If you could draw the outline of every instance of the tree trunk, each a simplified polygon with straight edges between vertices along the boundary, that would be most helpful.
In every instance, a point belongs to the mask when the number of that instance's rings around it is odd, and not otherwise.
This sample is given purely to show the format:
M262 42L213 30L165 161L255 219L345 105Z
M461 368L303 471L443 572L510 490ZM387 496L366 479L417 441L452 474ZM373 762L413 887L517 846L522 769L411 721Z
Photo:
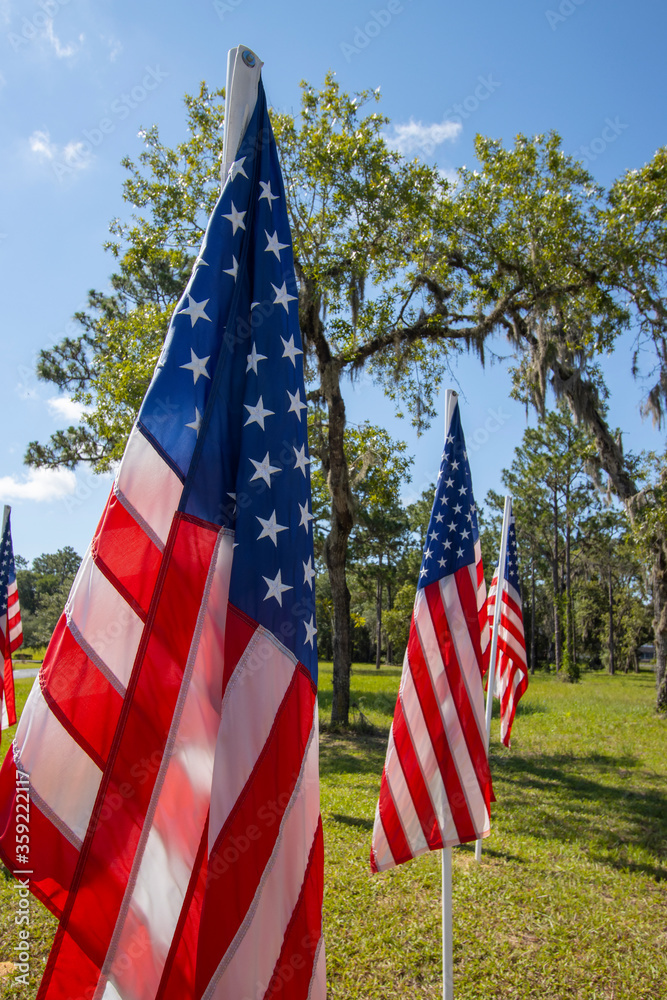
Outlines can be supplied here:
M614 675L615 671L614 652L614 640L613 617L613 584L611 562L611 551L610 553L610 562L608 568L608 615L609 619L608 630L609 670L610 675Z
M659 550L656 554L653 570L654 633L656 660L656 677L657 695L656 706L659 712L667 712L667 557L663 539Z
M380 553L379 564L379 570L376 585L376 669L379 670L381 665L382 624L382 603L383 589L382 580L380 575L382 556Z
M554 600L554 635L555 657L555 669L557 675L560 670L562 659L560 613L560 588L558 567L559 553L559 548L558 544L559 538L558 497L557 490L554 485L553 502L553 510L554 514L553 525L553 549L552 572L552 581Z
M573 635L574 629L572 610L571 577L571 535L570 512L570 482L568 478L566 489L566 533L565 537L566 589L566 650L568 670L573 677L576 673Z
M530 649L530 670L531 674L535 674L536 664L536 643L535 600L535 573L534 556L531 560L531 626Z

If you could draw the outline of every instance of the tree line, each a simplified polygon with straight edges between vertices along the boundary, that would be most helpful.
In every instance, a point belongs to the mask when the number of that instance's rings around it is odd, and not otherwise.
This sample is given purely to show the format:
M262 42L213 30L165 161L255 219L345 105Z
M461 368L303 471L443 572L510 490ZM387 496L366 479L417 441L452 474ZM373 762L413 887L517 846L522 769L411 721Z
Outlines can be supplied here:
M604 408L607 391L600 359L628 329L636 337L636 358L647 359L652 386L641 404L660 423L667 403L667 305L664 282L667 260L667 149L660 149L646 166L628 171L606 189L573 157L564 153L558 135L517 136L512 147L479 135L476 141L477 169L461 168L453 185L433 166L405 158L385 143L386 120L376 109L378 93L345 94L330 73L319 90L303 83L300 115L272 113L283 168L293 242L312 425L311 450L321 469L321 494L328 513L320 550L329 586L333 675L332 721L348 722L350 666L357 636L350 577L355 547L377 546L378 573L373 579L378 616L392 586L387 568L396 557L374 534L391 528L377 516L364 535L354 448L350 450L343 392L345 380L364 371L421 428L428 425L449 357L460 350L474 351L483 365L488 338L503 332L515 352L514 394L544 418L548 408L563 400L590 437L589 464L624 508L649 568L657 662L657 706L667 711L667 475L658 456L643 470L625 455ZM41 353L37 373L88 406L82 423L29 446L26 461L39 466L91 464L100 471L120 456L161 347L171 313L185 285L218 192L225 96L202 85L198 95L186 95L188 139L172 148L163 143L156 125L142 133L144 146L136 162L126 157L125 200L136 210L128 221L113 220L108 248L117 264L107 292L90 291L88 308L76 315L82 332ZM554 662L575 664L584 626L577 633L576 575L579 571L574 523L567 513L564 534L552 532L551 575L555 614ZM558 485L551 499L556 518L571 510L576 492L564 500ZM547 537L536 573L549 562Z

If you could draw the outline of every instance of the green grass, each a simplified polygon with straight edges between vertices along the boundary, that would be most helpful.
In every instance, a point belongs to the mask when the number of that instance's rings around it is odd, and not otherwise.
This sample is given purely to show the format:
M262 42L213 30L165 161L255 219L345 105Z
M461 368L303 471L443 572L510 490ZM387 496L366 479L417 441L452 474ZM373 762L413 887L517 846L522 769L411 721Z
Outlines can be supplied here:
M454 849L454 971L456 1000L667 1000L667 722L654 715L654 674L633 675L585 674L579 685L564 685L552 675L535 675L517 713L511 751L499 746L497 717L492 727L491 764L497 801L481 865L475 864L472 846ZM321 784L325 839L325 931L328 959L328 998L335 1000L441 997L440 860L438 851L379 876L370 876L368 863L372 824L400 672L399 668L356 666L352 678L353 726L345 732L330 727L331 664L321 665ZM11 956L13 885L0 879L0 963ZM45 956L53 922L37 916L43 908L32 902L34 953ZM0 979L0 995L15 998L34 998L35 988L17 990L10 979ZM31 681L17 684L21 705Z

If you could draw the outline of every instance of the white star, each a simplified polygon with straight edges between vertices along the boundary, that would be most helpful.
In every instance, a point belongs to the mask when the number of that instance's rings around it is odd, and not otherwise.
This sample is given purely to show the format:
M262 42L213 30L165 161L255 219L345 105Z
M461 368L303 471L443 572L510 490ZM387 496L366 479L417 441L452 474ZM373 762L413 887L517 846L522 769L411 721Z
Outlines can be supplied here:
M430 547L426 550L425 550L423 558L426 560L432 556L432 554Z
M278 603L282 608L282 593L290 589L294 589L291 586L283 584L281 578L281 570L279 569L275 579L271 580L270 578L264 577L263 578L269 588L264 600L268 600L270 597L274 597L278 602Z
M265 252L273 252L278 260L280 260L280 250L288 247L288 244L282 244L278 241L277 232L275 230L273 236L269 235L268 231L264 230L268 241Z
M258 520L262 526L262 530L257 540L268 536L277 548L277 535L280 531L287 530L287 526L283 526L277 523L275 509L269 519L264 519L256 515Z
M209 266L207 262L203 259L203 253L206 248L207 247L203 247L196 259L194 265L193 270L201 266Z
M191 362L180 366L181 368L190 370L193 372L194 380L194 384L196 384L200 375L210 379L210 375L206 372L206 365L210 357L198 358L193 349L190 347L191 355Z
M244 403L244 407L249 411L249 417L243 426L247 426L256 421L260 426L262 430L265 430L264 419L270 415L274 415L274 412L264 408L261 394L255 407Z
M439 523L442 523L444 519L444 515L438 512L435 516L435 520Z
M301 516L301 520L299 526L304 526L307 532L309 528L309 522L313 520L313 516L308 510L308 500L304 505L298 504L300 511Z
M461 486L459 489L459 495L464 495L467 493L467 489L465 486Z
M462 508L460 504L457 504L454 509L454 512L455 514L459 514L462 510Z
M282 286L278 289L271 281L271 285L276 295L276 297L273 304L282 304L284 307L286 312L289 312L289 308L288 303L293 300L296 300L297 296L289 295L286 288L286 282L283 282Z
M450 532L456 529L456 524L453 520L448 526Z
M441 557L438 562L438 563L441 568L445 568L446 566L446 560L442 557Z
M294 337L292 334L288 342L281 335L281 340L283 344L284 348L283 358L288 357L292 362L294 367L296 367L296 356L304 353L294 345Z
M464 555L462 547L457 550L456 556L457 554L457 558L460 558Z
M313 584L312 582L316 574L312 566L312 557L309 556L308 562L303 562L304 576L304 584L308 585L312 591Z
M307 409L307 405L300 400L300 389L298 388L293 396L288 389L286 390L290 400L290 406L287 412L295 412L300 423L301 420L301 409Z
M451 444L454 442L454 438L451 434L447 436L446 440L446 444Z
M238 262L233 254L233 263L231 269L223 269L224 272L230 275L234 278L235 282L237 277L238 271Z
M451 467L454 471L458 470L459 466L459 465L458 461L455 461L451 463Z
M245 224L243 221L246 211L241 211L237 210L232 200L231 207L231 213L222 216L231 222L233 227L233 234L234 236L238 228L246 229Z
M251 477L250 481L262 478L269 486L271 485L270 476L273 474L281 471L280 467L274 467L270 465L269 452L267 451L265 458L260 462L250 458L250 460L255 467L256 471Z
M448 499L443 493L440 500L441 504L448 504Z
M192 422L185 425L185 426L193 429L196 431L197 437L202 421L202 417L197 407L195 407L195 420Z
M429 538L434 541L436 541L439 537L439 535L434 531L433 531L429 534Z
M251 370L257 375L257 365L259 361L268 359L266 358L268 357L257 353L256 345L253 343L252 349L251 353L247 357L247 364L246 373Z
M466 530L465 530L461 532L461 537L462 539L466 539L468 538L470 533Z
M187 307L180 310L179 314L189 315L191 319L191 325L193 328L198 319L202 318L210 321L210 317L208 317L204 311L209 299L198 302L194 299L192 295L188 293L189 304Z
M453 486L454 481L453 480L451 477L445 482L445 486L449 488L449 487Z
M295 445L293 448L295 455L295 467L301 470L306 477L307 475L306 466L310 464L311 460L305 456L305 445L304 443L298 451Z
M467 520L472 524L472 515L469 511L466 516Z
M242 158L232 163L229 169L229 175L232 181L235 179L238 174L240 174L247 179L247 175L243 168L243 164L245 161L246 157L242 157Z
M317 629L314 627L312 614L309 623L304 621L303 623L306 629L306 637L303 644L309 643L312 649L313 647L313 641L314 637L317 633Z
M262 193L260 195L258 200L266 199L271 207L273 200L279 200L279 196L273 195L271 192L271 182L269 181L266 182L260 181L260 185L262 189Z
M420 570L420 578L427 575L427 570L425 568Z

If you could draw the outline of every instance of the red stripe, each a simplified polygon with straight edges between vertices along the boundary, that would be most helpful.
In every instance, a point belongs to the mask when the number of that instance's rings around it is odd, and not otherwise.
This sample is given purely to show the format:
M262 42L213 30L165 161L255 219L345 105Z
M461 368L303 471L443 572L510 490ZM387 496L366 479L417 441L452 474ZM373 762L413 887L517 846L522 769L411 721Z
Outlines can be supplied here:
M404 833L396 807L387 782L385 765L383 771L379 799L379 809L381 822L394 860L395 866L411 859L413 855ZM373 871L378 871L373 855L371 852L371 866Z
M124 597L142 620L147 616L163 554L112 491L92 543L92 554L97 566Z
M269 736L246 784L217 838L209 859L207 891L201 920L197 964L197 996L204 991L245 917L275 846L282 817L294 791L312 727L315 693L310 674L298 666L277 713Z
M320 817L308 860L306 872L300 896L284 938L284 942L264 999L289 996L290 1000L307 1000L317 948L321 935L323 890L323 863L324 859L322 821Z
M478 612L477 603L477 595L467 566L454 573L454 577L462 610L466 621L467 628L475 654L477 666L482 676L485 672L484 654L481 645L481 630L486 618L486 612L483 606ZM442 597L438 587L437 592L437 604L442 608ZM431 584L431 588L437 587L437 584ZM431 606L431 598L428 605Z
M427 786L423 776L403 711L400 697L398 698L392 728L397 755L425 838L431 850L443 847L441 834ZM420 720L414 720L415 724L421 726Z
M121 717L96 802L67 906L57 933L38 996L59 1000L94 989L111 939L162 756L194 630L218 532L201 521L179 514L172 524L162 572L156 586L155 599L133 670ZM80 947L92 960L80 962ZM113 870L109 866L109 857L114 859Z
M42 691L51 710L71 736L103 771L109 753L124 701L79 645L68 628L64 613L58 622L47 651L39 677Z
M478 838L472 821L463 789L460 782L454 759L442 721L439 705L434 691L431 677L418 634L418 626L411 632L408 644L408 661L435 757L437 761L460 842L465 842ZM440 650L455 701L461 697L460 671L449 627L444 614L440 614L438 623L434 623ZM424 588L430 610L433 598L442 611L438 581ZM456 703L462 727L465 723L465 706Z
M228 682L245 651L257 627L256 623L248 616L233 605L229 603L227 613L227 621L225 635L225 646L223 684L222 690L224 695Z
M501 614L499 625L508 635L504 636L498 633L498 645L510 650L515 651L517 657L525 662L525 639L523 631L519 631L513 621Z
M8 726L13 726L17 722L15 699L15 692L13 674L13 667L10 653L10 655L4 658L4 664L2 680L2 699L6 709L8 720Z
M5 759L0 770L0 858L11 873L23 870L31 870L30 889L56 916L60 917L78 858L77 850L38 808L34 801L29 801L27 807L29 819L26 825L26 796L22 793L17 799L16 769L13 756L10 752ZM27 836L29 851L20 851L16 848L26 846L22 842ZM30 864L21 864L20 857L27 857ZM30 826L27 835L20 827L24 825Z

